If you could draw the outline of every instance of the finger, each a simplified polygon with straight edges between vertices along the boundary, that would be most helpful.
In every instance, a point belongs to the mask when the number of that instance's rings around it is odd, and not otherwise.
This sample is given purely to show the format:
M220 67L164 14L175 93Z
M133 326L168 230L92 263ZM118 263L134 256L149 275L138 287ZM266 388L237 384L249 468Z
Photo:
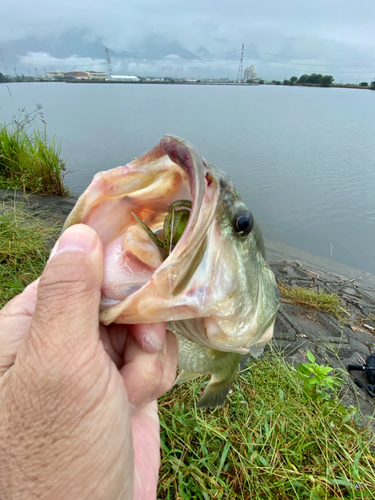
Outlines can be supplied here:
M54 248L49 261L39 281L37 300L33 317L30 324L30 328L20 348L20 354L23 348L29 353L35 351L39 358L42 350L44 355L53 354L63 358L68 357L75 352L81 352L89 346L98 345L99 341L99 307L103 274L103 250L101 241L95 231L86 225L79 224L71 227L63 233Z
M128 329L129 325L116 324L113 324L107 327L100 325L100 338L103 344L105 352L109 355L111 359L115 364L118 369L122 368L124 361L123 362L124 355L124 351L128 335L129 335Z
M155 353L161 350L166 336L166 322L161 323L127 325L119 324L113 324L106 327L100 324L100 337L106 352L119 369L124 365L124 352L128 334L131 334L139 346L146 352Z
M34 311L37 297L37 290L39 279L26 287L22 293L14 298L3 307L0 311L0 377L13 365L22 340L29 328L32 315Z
M170 389L173 384L176 372L178 353L177 341L175 337L171 332L167 332L166 338L162 348L158 353L147 353L138 345L132 336L128 337L126 344L124 356L124 366L120 371L123 378L129 399L134 409L139 408L156 399Z
M165 339L167 322L163 322L161 323L139 324L131 325L130 332L138 344L144 351L152 353L157 352L161 350Z

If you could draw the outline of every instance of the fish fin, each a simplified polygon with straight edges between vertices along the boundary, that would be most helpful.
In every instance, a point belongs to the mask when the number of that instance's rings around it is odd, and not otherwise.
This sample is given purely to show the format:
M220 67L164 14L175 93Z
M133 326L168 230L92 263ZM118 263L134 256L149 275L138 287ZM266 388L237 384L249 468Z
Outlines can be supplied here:
M250 347L248 351L251 356L255 358L259 358L263 353L264 351L265 345L261 345L259 346L255 345L251 347Z
M232 378L228 380L215 381L215 382L210 381L198 403L198 408L212 408L212 409L220 407L224 405L228 394L231 388L233 382Z
M198 373L189 372L184 370L181 370L181 371L174 383L174 385L179 385L190 380L192 380L202 375Z

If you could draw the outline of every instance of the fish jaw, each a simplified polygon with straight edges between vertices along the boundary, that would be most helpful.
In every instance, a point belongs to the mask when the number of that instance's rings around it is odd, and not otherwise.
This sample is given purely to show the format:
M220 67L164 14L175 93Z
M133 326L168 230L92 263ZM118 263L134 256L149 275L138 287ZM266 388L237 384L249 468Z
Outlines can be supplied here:
M186 332L187 338L203 346L217 350L243 354L250 351L251 347L260 343L278 308L274 277L265 262L261 243L253 233L243 240L235 235L232 222L235 211L246 208L226 174L203 159L195 148L184 140L171 136L165 136L154 149L125 166L97 174L88 189L80 198L65 224L64 229L75 223L85 223L94 228L103 242L105 258L105 277L102 290L100 319L104 324L117 323L148 323L161 321L184 322L192 320L190 329ZM155 244L142 236L132 211L155 232L173 202L180 199L192 201L192 207L186 228L170 255L162 263Z

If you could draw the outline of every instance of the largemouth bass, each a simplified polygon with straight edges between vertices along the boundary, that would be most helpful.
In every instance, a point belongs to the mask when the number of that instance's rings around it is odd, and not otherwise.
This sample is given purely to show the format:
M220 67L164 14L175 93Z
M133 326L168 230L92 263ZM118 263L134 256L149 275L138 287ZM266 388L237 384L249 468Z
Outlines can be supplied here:
M105 275L102 290L100 320L107 325L113 322L130 324L166 321L179 340L179 365L182 370L175 383L181 383L203 374L210 374L211 378L197 406L215 408L224 404L236 374L241 357L247 353L258 356L272 336L279 301L275 278L265 259L265 252L261 232L256 222L227 175L218 168L207 162L191 144L177 137L166 135L154 149L124 166L96 174L91 184L81 196L65 223L64 229L76 223L87 224L95 229L103 242L105 259Z

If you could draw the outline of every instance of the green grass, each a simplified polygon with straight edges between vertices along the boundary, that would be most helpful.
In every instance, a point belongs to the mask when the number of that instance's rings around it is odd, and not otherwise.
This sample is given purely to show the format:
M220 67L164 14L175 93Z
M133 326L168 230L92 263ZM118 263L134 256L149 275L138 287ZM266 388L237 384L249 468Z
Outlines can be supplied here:
M202 383L192 382L167 394L160 402L162 435L162 465L160 477L158 498L182 500L195 499L294 499L334 499L375 498L375 459L370 449L371 438L369 432L358 427L353 418L353 409L347 410L340 405L337 397L332 401L315 401L304 394L302 383L296 377L295 371L278 356L273 355L254 362L249 369L238 377L229 400L224 408L213 411L200 411L196 406Z
M39 106L36 111L27 114L23 111L19 119L14 121L9 125L0 125L0 188L18 189L31 192L64 196L69 196L69 191L64 185L63 180L65 168L65 162L60 158L61 152L61 145L56 145L55 137L50 143L47 138L45 121L43 132L34 126L35 119L42 116ZM33 126L33 132L28 132L29 126Z
M367 430L359 428L355 421L355 408L343 409L336 395L331 401L315 400L304 393L302 381L298 379L295 371L285 363L280 354L273 354L261 360L254 361L248 370L239 375L225 407L214 411L197 409L197 402L205 382L201 379L173 389L160 400L162 462L160 474L158 498L176 500L240 499L313 500L375 498L375 462L372 438ZM57 237L60 227L51 221L26 214L20 206L0 205L0 305L2 305L40 275L45 265L49 252L44 243Z
M319 292L313 289L295 286L290 287L279 282L278 285L280 296L288 301L307 307L313 308L322 312L328 313L340 320L342 320L349 315L341 305L340 300L337 294L333 294L322 291Z
M39 277L48 259L49 251L46 245L50 241L57 238L60 228L55 222L41 217L32 216L24 212L20 206L16 205L11 207L3 203L0 207L0 307L24 289L30 283Z

